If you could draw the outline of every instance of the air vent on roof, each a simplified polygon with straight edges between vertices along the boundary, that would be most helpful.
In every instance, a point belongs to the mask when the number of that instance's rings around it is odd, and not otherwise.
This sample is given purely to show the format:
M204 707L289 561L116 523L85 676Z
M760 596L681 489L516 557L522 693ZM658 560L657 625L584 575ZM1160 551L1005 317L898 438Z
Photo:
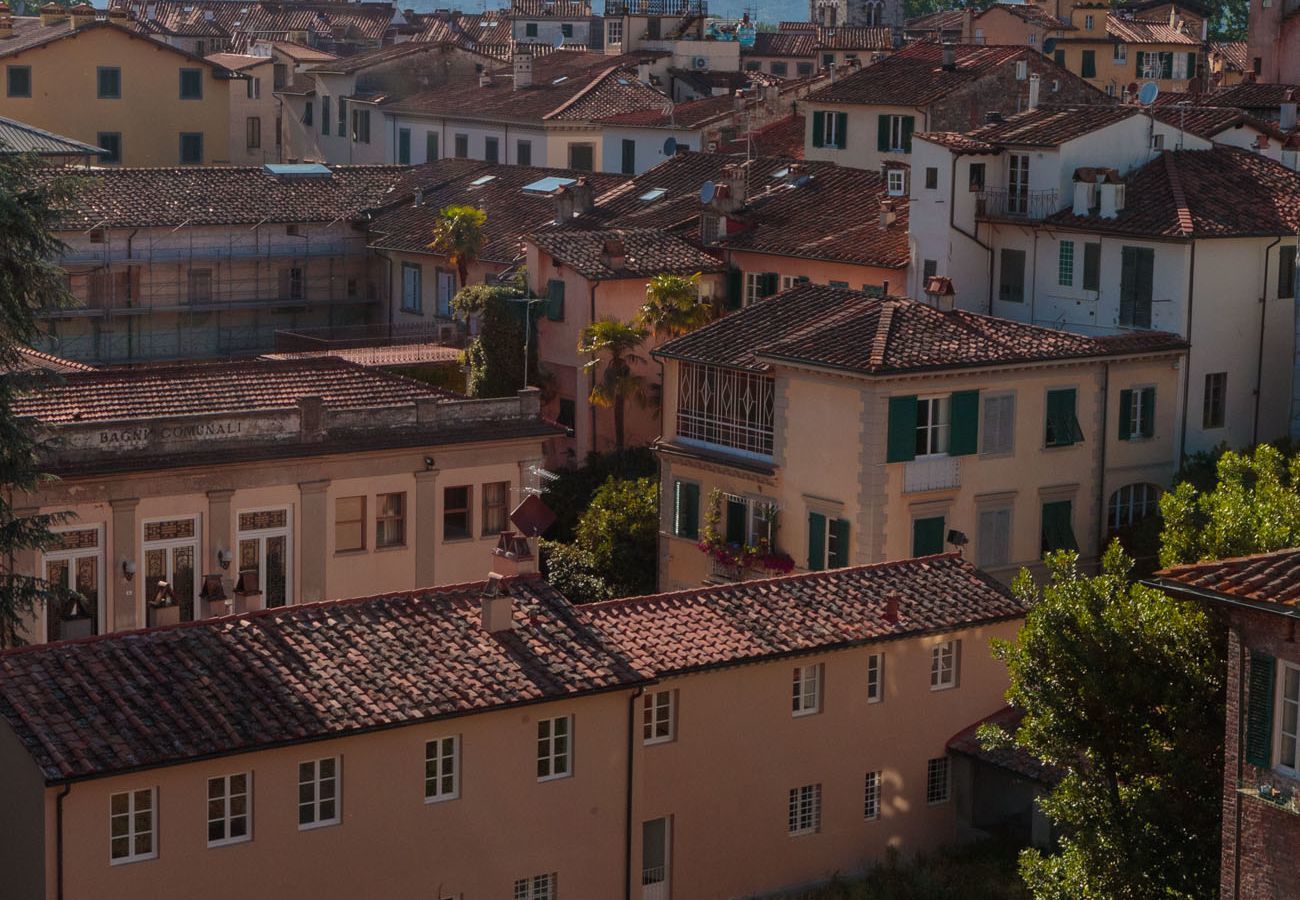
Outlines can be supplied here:
M276 163L267 163L263 168L268 174L280 178L313 178L330 177L333 173L326 165L316 163L282 164Z
M482 186L496 179L497 175L484 175L477 178L470 182L470 186Z
M549 195L558 189L575 183L576 179L554 176L549 176L522 187L523 192L532 194Z

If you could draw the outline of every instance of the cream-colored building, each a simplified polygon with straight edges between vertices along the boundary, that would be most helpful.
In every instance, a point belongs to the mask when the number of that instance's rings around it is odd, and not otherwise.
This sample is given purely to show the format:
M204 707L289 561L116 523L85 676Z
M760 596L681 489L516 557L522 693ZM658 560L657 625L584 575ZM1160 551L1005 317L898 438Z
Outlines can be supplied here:
M664 364L664 433L656 445L661 461L660 585L665 589L749 577L762 570L831 568L936 553L955 546L992 574L1008 577L1053 549L1078 549L1085 560L1094 558L1108 535L1149 515L1175 471L1182 406L1178 375L1187 346L1173 335L1155 332L1113 339L1084 337L951 309L951 286L935 277L929 303L803 285L663 345L654 352Z
M354 595L465 581L480 576L484 557L533 482L544 442L559 430L540 418L537 391L498 400L471 400L404 377L326 358L282 361L249 361L73 373L18 400L14 410L61 444L43 464L60 478L16 501L29 511L72 514L55 528L59 540L41 553L27 553L16 565L22 573L43 576L71 591L60 610L36 609L27 640L57 640Z
M990 639L1014 637L1024 606L967 563L950 554L921 561L802 575L744 586L571 606L535 574L277 610L0 654L0 829L6 896L19 900L106 900L171 893L189 898L439 898L512 897L532 900L750 896L857 873L889 851L930 851L959 837L959 813L974 790L947 753L948 738L1002 707L1007 674L988 652ZM494 560L481 548L480 571L529 568L528 548L509 535Z
M122 11L101 19L92 7L82 4L69 11L49 3L38 18L0 15L0 67L6 80L0 94L0 114L104 148L101 163L134 166L204 165L229 163L231 94L244 89L236 73L223 66L139 34Z

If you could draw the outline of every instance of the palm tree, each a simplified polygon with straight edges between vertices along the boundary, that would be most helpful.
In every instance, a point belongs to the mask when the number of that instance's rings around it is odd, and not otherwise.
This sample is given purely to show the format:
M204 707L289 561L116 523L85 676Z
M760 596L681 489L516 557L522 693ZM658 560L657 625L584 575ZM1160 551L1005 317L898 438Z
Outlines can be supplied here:
M712 304L699 296L700 273L691 276L667 275L656 275L649 283L646 290L646 300L638 313L637 324L661 337L672 337L687 333L711 321L715 314Z
M602 371L594 382L589 395L590 403L613 408L616 450L623 451L625 444L624 414L626 402L630 397L644 407L648 398L647 384L643 376L634 373L633 366L644 362L644 357L635 352L647 336L646 330L636 325L611 319L600 319L585 326L581 332L578 348L579 352L590 354L592 358L583 366L588 372L600 368L602 356L607 358Z
M440 210L440 217L433 230L433 239L426 247L446 255L449 261L457 267L461 288L465 287L469 281L468 266L477 260L480 251L486 241L486 235L483 229L488 216L484 210L468 205L450 205Z

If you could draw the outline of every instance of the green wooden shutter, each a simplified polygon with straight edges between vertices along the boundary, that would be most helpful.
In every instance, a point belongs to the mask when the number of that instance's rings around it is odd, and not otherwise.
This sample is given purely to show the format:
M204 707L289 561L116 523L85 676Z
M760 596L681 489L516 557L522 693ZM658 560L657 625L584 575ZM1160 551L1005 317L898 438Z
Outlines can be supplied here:
M1096 78L1096 54L1094 50L1082 50L1081 76L1085 78Z
M1136 292L1137 264L1137 248L1125 246L1122 250L1119 320L1121 325L1133 325L1137 303Z
M826 527L826 519L824 515L810 511L808 519L808 570L813 571L821 570L826 567L825 551Z
M817 148L824 147L825 111L814 111L812 122L812 145Z
M727 544L741 545L745 543L747 532L747 507L745 503L734 499L728 499L726 505L726 540Z
M734 310L741 308L743 301L743 271L735 269L726 271L726 286L725 309Z
M1277 295L1278 299L1286 299L1295 297L1295 279L1297 255L1297 248L1293 245L1285 245L1280 248L1279 255L1279 266Z
M675 481L674 533L679 536L692 539L698 538L699 506L699 485L693 482Z
M1084 248L1083 290L1099 291L1100 262L1100 243L1085 243Z
M1066 61L1066 55L1064 50L1058 49L1054 51L1053 59L1055 64L1063 68L1065 67Z
M1135 327L1147 328L1151 327L1152 321L1154 250L1150 248L1136 248L1136 258L1134 306L1134 319L1132 323Z
M847 147L847 113L835 113L835 130L837 145L838 148L843 149Z
M1078 550L1078 545L1072 527L1072 502L1068 500L1044 503L1042 509L1042 549L1044 553L1060 549Z
M1076 391L1072 389L1050 390L1047 395L1047 414L1048 446L1069 446L1082 440L1082 435L1077 425L1076 412Z
M948 454L952 456L975 454L978 448L979 391L962 391L951 394L951 428Z
M547 318L552 321L563 321L565 314L564 304L565 298L565 281L558 279L549 279L548 284L548 299L546 307Z
M1119 440L1129 441L1132 436L1131 422L1133 390L1121 390L1120 395L1120 405L1118 435Z
M910 153L912 146L912 137L914 129L914 117L907 116L902 118L902 142L904 152Z
M915 395L889 398L888 414L887 462L909 461L915 458L917 418L917 399Z
M1186 72L1188 79L1196 77L1197 63L1197 54L1194 52L1187 52L1187 65Z
M1135 73L1137 78L1142 78L1143 76L1145 59L1145 51L1137 51L1135 56L1136 62Z
M1155 399L1156 391L1155 387L1143 388L1141 405L1143 416L1140 425L1142 436L1148 438L1154 436L1155 406Z
M915 519L913 525L913 543L912 552L913 556L923 556L942 552L944 544L944 531L945 521L943 516L929 518Z
M836 539L836 553L828 557L827 562L828 568L836 568L850 565L851 556L849 546L850 523L846 519L836 519L830 523L830 528Z
M1246 738L1245 743L1245 755L1247 763L1264 768L1271 767L1273 703L1273 694L1275 679L1275 661L1273 657L1251 650L1248 688L1247 709L1245 713Z
M890 126L891 116L883 114L878 117L878 150L882 152L887 152L891 149L890 144Z

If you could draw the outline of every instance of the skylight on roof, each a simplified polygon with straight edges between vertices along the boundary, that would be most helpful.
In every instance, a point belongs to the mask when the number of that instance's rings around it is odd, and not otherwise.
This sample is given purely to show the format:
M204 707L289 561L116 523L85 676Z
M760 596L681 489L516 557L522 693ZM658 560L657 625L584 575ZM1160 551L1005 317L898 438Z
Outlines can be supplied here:
M567 80L569 76L565 75L562 75L552 80L551 85L557 85Z
M488 174L479 177L470 182L470 186L482 186L496 179L497 175Z
M266 163L263 168L269 174L278 177L329 177L332 173L328 167L319 163L302 163L292 164Z
M771 178L774 179L781 179L786 177L789 173L789 168L783 168L772 173Z
M525 193L544 194L548 194L552 193L559 188L574 184L576 179L556 176L549 176L524 186L522 189Z
M668 192L663 188L654 188L639 196L637 199L647 202L651 202L661 198Z

